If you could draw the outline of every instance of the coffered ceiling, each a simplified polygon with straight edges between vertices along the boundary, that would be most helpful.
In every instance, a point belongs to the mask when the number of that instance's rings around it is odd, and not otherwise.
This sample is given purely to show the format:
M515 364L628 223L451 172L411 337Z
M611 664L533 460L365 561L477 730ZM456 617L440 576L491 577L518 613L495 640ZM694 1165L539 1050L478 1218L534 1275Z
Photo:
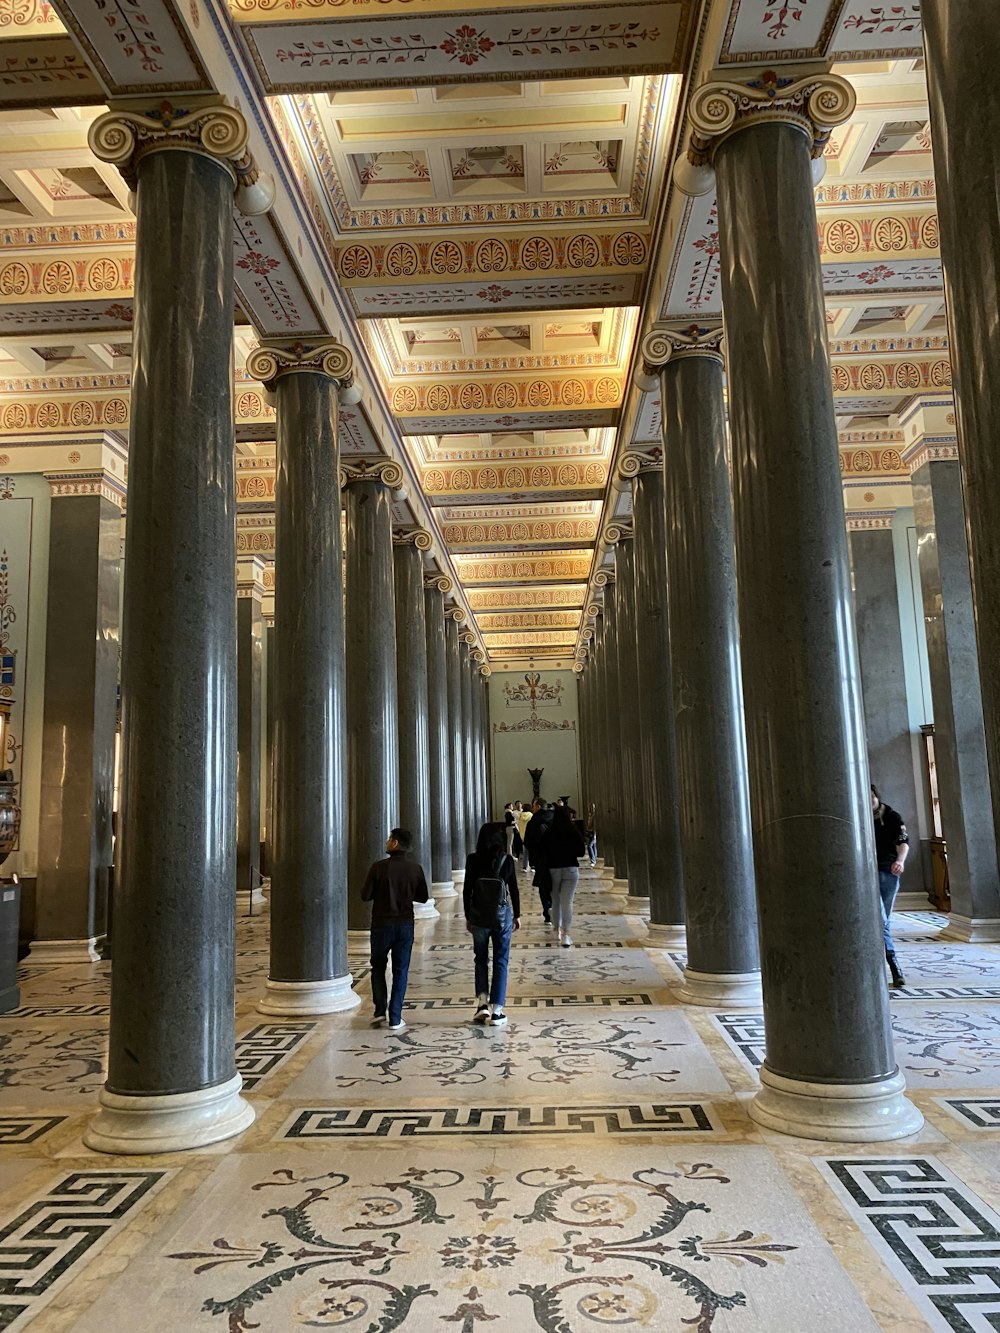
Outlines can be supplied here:
M610 483L621 450L659 442L660 399L632 385L637 337L657 319L704 320L721 316L715 197L689 200L672 189L670 171L686 141L685 110L692 88L711 72L831 62L858 90L858 113L829 140L825 177L816 192L836 401L845 447L870 434L891 439L891 420L920 395L950 388L930 138L917 1L880 6L861 0L638 0L581 6L558 0L506 8L485 0L458 9L447 0L82 0L0 0L0 443L11 467L46 446L65 468L75 430L128 434L135 225L123 180L87 150L86 127L110 99L128 97L143 105L221 92L247 113L254 156L279 186L274 210L262 218L234 214L239 550L273 559L274 411L242 367L259 337L339 337L354 350L362 401L340 410L340 447L348 457L395 456L409 478L396 521L432 531L428 560L449 574L491 661L571 660L584 632L594 573L609 556L602 535L611 518L628 518L630 496Z

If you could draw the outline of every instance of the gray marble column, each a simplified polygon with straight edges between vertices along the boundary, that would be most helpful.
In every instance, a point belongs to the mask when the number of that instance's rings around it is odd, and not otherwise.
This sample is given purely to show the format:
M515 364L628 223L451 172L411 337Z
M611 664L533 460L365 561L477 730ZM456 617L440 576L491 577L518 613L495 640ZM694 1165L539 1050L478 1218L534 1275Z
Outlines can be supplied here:
M992 820L991 786L971 580L959 460L938 459L924 462L912 475L918 554L935 730L935 755L938 771L942 826L947 848L949 885L952 907L947 934L955 938L982 941L1000 940L1000 872L995 841L986 835Z
M351 354L337 342L314 345L266 346L250 354L247 369L275 395L277 423L275 610L273 809L269 976L260 1012L279 1015L320 1014L357 1007L347 960L347 864L345 840L345 639L337 429L338 388L351 378Z
M448 669L444 609L444 594L452 590L452 581L446 576L437 574L428 577L425 584L425 618L427 643L429 756L431 834L431 892L434 899L453 898L457 895L452 877L452 810L448 705Z
M910 828L912 847L901 882L902 891L927 892L917 833L918 796L906 690L891 519L881 528L852 528L850 516L848 520L856 628L862 687L870 778L893 808L902 813Z
M621 751L621 699L619 675L618 622L614 575L600 570L595 580L604 586L603 640L602 651L605 665L604 714L606 821L613 851L613 891L622 894L627 894L629 879L628 852L624 825L623 794L624 781Z
M399 755L399 826L409 830L413 838L411 857L423 867L426 878L430 881L432 873L432 852L427 637L425 617L423 575L423 552L433 544L430 534L419 529L394 533L394 585ZM439 916L434 903L414 904L415 919L427 919Z
M615 603L617 614L618 689L620 700L634 700L636 706L619 708L619 760L622 778L620 820L626 852L628 875L628 897L625 908L632 913L649 910L650 869L647 836L650 831L643 802L641 768L637 636L634 541L630 530L619 537L615 546Z
M812 152L821 153L830 126L849 117L855 103L850 84L822 73L779 89L771 76L735 95L726 84L703 84L690 102L694 132L717 133L726 106L734 126L714 147L723 303L728 338L730 410L733 439L734 513L755 864L761 939L766 1055L751 1115L766 1126L805 1137L875 1140L913 1133L923 1119L905 1098L891 1040L846 535L812 176Z
M665 519L663 587L668 614L686 904L687 961L683 997L690 1002L723 1006L761 1003L760 970L746 740L743 709L729 449L726 432L720 328L701 330L657 329L643 341L646 363L659 370L664 458L660 500Z
M61 482L53 479L50 521L39 827L39 854L32 961L51 963L89 963L97 960L108 928L108 898L112 851L111 827L118 671L119 563L121 532L121 484L111 473L73 479L74 495L63 495Z
M675 735L672 661L667 602L667 578L663 467L641 468L638 454L626 455L624 471L633 473L633 513L637 631L637 690L640 754L640 809L649 862L650 890L649 936L654 942L666 945L684 943L685 893L682 854L680 794Z
M390 486L401 484L403 471L393 462L372 467L345 468L347 485L346 572L347 728L349 831L348 849L349 925L352 932L368 932L371 906L359 897L371 862L383 856L386 839L399 818L396 634L395 625L391 495Z
M122 803L114 909L114 952L108 1072L99 1114L83 1134L88 1147L102 1151L143 1153L198 1146L232 1136L253 1122L253 1109L240 1098L241 1079L235 1068L236 650L235 448L232 355L234 158L244 155L247 125L233 108L202 107L187 122L209 147L197 148L168 128L152 131L123 111L108 112L90 126L89 141L97 156L122 162L122 147L139 142L145 150L122 167L136 192L137 237L121 677L123 750Z
M464 804L464 814L467 846L471 849L475 846L479 827L475 769L475 724L473 712L473 685L472 678L473 668L467 639L461 634L462 643L460 650L460 692L463 745L462 749Z
M274 618L273 613L265 616L265 662L266 666L265 679L265 760L263 780L265 784L265 831L263 872L266 878L270 878L273 859L273 830L274 800L273 796L275 684L275 641Z
M1000 108L996 71L998 16L995 0L924 0L921 7L949 336L949 351L955 394L959 455L961 460L988 764L991 779L993 860L1000 858L1000 626L1000 447L1000 320L1000 199L996 188L1000 173ZM986 838L986 825L978 825L976 839Z
M585 665L580 662L575 669L577 696L577 711L578 717L577 738L579 765L579 787L575 797L579 816L585 819L590 798L590 749L589 726L590 704L590 682Z
M462 651L460 621L465 615L454 607L446 609L446 645L448 680L448 709L450 782L452 799L452 844L453 880L457 883L463 882L466 859L472 849L467 842L465 781L464 764L464 739L461 691Z
M239 563L237 570L237 903L239 912L266 904L261 892L260 841L261 739L262 707L261 686L264 627L262 609L263 581L263 561L257 558Z
M596 618L593 645L593 668L595 672L595 745L598 858L605 878L614 879L614 841L612 821L609 811L610 797L609 767L607 758L609 747L607 705L607 623L603 612Z

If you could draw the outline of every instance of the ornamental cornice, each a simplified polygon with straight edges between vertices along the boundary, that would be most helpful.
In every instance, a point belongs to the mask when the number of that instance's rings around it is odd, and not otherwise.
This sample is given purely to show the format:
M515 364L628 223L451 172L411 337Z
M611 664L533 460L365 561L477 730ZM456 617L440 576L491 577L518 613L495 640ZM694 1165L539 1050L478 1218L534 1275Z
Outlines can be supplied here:
M261 382L270 391L280 379L290 374L303 373L322 374L335 381L340 389L351 386L353 374L353 356L349 349L335 339L314 342L268 342L252 350L247 357L247 371L251 378Z
M891 530L894 510L885 510L876 512L872 511L861 513L848 513L846 517L847 532L854 532L884 530Z
M645 371L654 376L667 362L694 357L706 357L722 363L724 359L723 345L724 333L722 325L714 323L704 324L693 323L681 325L657 324L641 340L641 350Z
M423 584L425 589L435 589L439 591L443 594L451 594L454 590L454 581L447 575L435 571L424 575Z
M88 130L88 146L98 159L117 166L130 189L136 189L138 166L143 157L155 151L184 150L206 156L222 164L229 172L236 188L237 204L244 213L252 216L267 212L274 203L274 184L269 177L261 177L248 145L248 124L242 113L224 101L209 101L193 107L177 106L165 99L159 105L140 112L129 106L116 106L93 121Z
M425 529L417 526L404 528L394 529L392 535L392 541L394 546L412 545L422 552L433 548L433 538L431 533Z
M340 467L340 485L342 489L361 482L378 482L393 490L402 491L405 481L405 474L400 464L390 459L362 460L356 462L342 463Z
M659 446L646 447L633 447L622 453L616 464L616 476L623 481L630 481L643 472L663 471L663 451Z
M912 452L908 453L905 461L911 477L927 463L938 462L959 461L958 440L936 439L925 437Z
M52 498L100 496L112 502L120 509L124 509L126 496L125 484L121 479L102 469L97 471L76 473L45 473Z
M741 130L763 123L792 124L808 137L812 159L821 160L832 130L853 116L857 101L854 89L846 79L828 72L819 72L795 79L768 69L759 77L743 83L718 80L705 83L693 93L688 109L691 132L688 152L675 163L674 182L682 193L694 197L710 193L715 183L712 162L719 145Z

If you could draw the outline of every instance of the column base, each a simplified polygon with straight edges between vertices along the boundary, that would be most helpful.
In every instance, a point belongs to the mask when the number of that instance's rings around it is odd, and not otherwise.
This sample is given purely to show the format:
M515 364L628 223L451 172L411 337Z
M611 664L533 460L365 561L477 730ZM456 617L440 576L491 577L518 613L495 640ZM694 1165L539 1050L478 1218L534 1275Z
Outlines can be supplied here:
M320 981L286 982L268 979L266 983L266 995L258 1002L257 1011L265 1014L285 1016L319 1015L352 1010L360 1006L361 998L352 991L353 975L349 973L344 976Z
M32 962L52 965L59 964L89 964L101 961L101 954L97 947L97 936L74 940L36 940L32 942L27 958Z
M362 948L367 948L370 943L370 929L352 929L347 930L348 949L356 951Z
M83 1142L88 1149L104 1153L146 1155L200 1148L233 1137L249 1127L255 1119L254 1108L240 1096L243 1078L238 1074L225 1083L190 1092L147 1096L129 1096L113 1093L104 1088L99 1095L101 1109L84 1131Z
M686 927L682 924L668 924L645 922L650 944L662 949L686 947Z
M759 1008L762 1004L761 975L759 970L750 972L713 974L685 968L683 986L675 990L675 994L682 1002L723 1008L744 1007Z
M990 918L970 918L953 912L949 914L947 927L937 936L938 940L955 940L976 943L990 943L1000 941L1000 919Z
M440 915L433 901L432 899L426 903L413 903L414 918L415 922L438 919Z
M434 899L452 898L457 896L457 891L453 880L439 882L433 882L430 886L430 893Z
M614 896L628 896L629 882L626 878L619 878L615 877L609 882L606 889L607 892Z
M643 896L627 895L625 903L625 913L635 915L648 914L650 910L650 900L648 896Z
M902 1138L917 1133L924 1123L922 1113L904 1097L905 1079L898 1069L892 1076L874 1083L827 1084L787 1078L774 1073L765 1065L759 1070L762 1087L748 1106L750 1117L760 1125L781 1133L809 1139L846 1142L878 1142Z
M245 889L237 889L236 893L237 909L237 915L244 914L248 905L252 908L268 906L268 899L263 895L262 886L258 886L251 890Z
M452 875L452 880L455 885L464 884L465 878L465 871L464 868L459 870L453 870Z

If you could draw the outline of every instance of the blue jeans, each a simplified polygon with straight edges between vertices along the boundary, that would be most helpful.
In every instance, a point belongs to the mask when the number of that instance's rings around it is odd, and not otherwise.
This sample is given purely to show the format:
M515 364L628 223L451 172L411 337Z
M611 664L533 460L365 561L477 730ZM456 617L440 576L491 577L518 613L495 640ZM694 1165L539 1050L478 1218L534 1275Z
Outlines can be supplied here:
M376 1015L388 1013L389 1022L396 1025L401 1019L402 1011L414 938L414 924L410 922L395 922L371 928L371 980L373 1001ZM386 968L390 955L392 959L392 989L387 1008Z
M552 868L552 910L554 922L557 929L568 933L572 922L572 907L573 899L579 880L579 870L577 866Z
M474 953L476 997L488 993L490 1002L496 1009L503 1006L506 996L509 956L513 926L512 910L508 904L503 920L492 927L472 927ZM493 945L492 981L489 980L489 947L491 940Z
M597 836L596 831L586 831L585 838L586 851L592 866L596 865L597 853Z
M878 873L884 935L884 945L886 953L894 953L895 949L890 930L890 917L895 899L900 888L900 879L889 870L879 868Z

